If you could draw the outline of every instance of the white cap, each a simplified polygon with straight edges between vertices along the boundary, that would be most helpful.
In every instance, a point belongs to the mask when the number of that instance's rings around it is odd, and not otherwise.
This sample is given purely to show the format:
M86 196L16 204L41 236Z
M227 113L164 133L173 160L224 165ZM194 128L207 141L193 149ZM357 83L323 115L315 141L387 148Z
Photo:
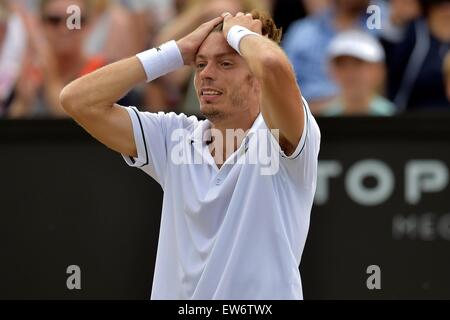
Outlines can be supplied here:
M366 32L355 30L351 30L338 34L332 41L328 50L328 56L330 60L340 56L349 56L361 59L361 60L369 62L383 62L385 59L385 53L383 48L378 40Z

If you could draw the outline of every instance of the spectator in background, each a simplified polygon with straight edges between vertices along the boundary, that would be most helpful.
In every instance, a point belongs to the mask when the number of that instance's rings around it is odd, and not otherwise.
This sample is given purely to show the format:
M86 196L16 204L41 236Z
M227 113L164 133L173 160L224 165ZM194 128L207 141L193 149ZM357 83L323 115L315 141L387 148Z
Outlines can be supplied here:
M29 39L28 50L20 78L16 90L16 95L9 112L9 118L67 117L60 104L59 95L64 85L81 76L102 66L107 62L101 57L87 57L83 51L83 45L87 30L86 26L92 12L92 2L88 0L41 0L37 19L25 10L20 11L25 23ZM81 29L70 30L67 26L67 8L71 5L78 5L81 10Z
M450 51L449 54L448 52L444 61L444 75L447 98L450 103Z
M10 108L12 101L14 98L14 93L21 70L26 47L26 33L24 24L18 15L9 6L5 0L0 0L0 118L5 117Z
M383 48L377 39L365 32L364 31L349 31L339 34L331 43L328 51L330 70L333 77L338 85L340 92L339 96L326 106L320 115L329 116L389 116L395 114L395 106L390 102L378 94L378 92L384 83L385 73L385 67L384 63L385 55Z
M302 93L309 102L313 112L318 112L336 96L338 92L338 88L329 76L327 68L327 49L332 39L340 32L351 29L356 28L369 31L366 24L368 16L366 12L369 5L369 0L334 0L330 9L324 12L298 21L291 25L284 39L283 46L295 69L299 83L302 89ZM377 32L377 30L369 30L372 32Z
M401 111L409 111L445 109L450 111L450 106L446 95L443 78L443 64L444 58L450 47L450 0L420 0L424 14L424 18L415 20L406 27L399 39L384 38L384 46L387 54L388 76L388 96Z
M85 41L85 53L91 56L103 56L109 62L117 61L135 54L143 50L139 43L138 23L133 20L132 12L118 1L114 0L91 0L93 4L91 21L88 27L90 28L89 33Z
M85 39L89 34L89 24L92 17L94 4L92 0L40 0L37 15L33 15L24 8L19 7L18 9L25 24L29 40L28 49L19 79L15 89L15 95L7 116L11 118L63 118L68 117L60 105L59 95L62 89L66 84L107 64L107 59L101 55L95 56L87 55L84 50ZM70 16L67 12L67 8L72 5L80 6L81 16L81 28L69 29L67 23ZM132 105L128 102L140 102L131 93L119 102Z

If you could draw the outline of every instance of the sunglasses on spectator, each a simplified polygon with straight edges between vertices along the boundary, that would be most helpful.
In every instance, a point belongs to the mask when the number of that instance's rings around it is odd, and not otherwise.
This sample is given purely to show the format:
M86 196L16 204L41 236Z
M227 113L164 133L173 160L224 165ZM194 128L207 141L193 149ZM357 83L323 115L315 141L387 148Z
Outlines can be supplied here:
M61 25L62 23L65 24L68 18L67 16L48 15L44 15L42 18L42 19L44 23L55 27ZM86 20L86 17L81 16L83 17L80 18L81 24L84 24Z

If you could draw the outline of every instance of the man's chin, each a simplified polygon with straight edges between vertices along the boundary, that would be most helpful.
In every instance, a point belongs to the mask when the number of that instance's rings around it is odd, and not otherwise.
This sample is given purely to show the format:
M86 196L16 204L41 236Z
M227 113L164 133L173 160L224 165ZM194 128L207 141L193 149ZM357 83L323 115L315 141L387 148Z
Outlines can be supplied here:
M201 104L200 109L201 114L206 118L209 119L216 119L222 117L223 113L223 112L217 105L210 103L206 104Z

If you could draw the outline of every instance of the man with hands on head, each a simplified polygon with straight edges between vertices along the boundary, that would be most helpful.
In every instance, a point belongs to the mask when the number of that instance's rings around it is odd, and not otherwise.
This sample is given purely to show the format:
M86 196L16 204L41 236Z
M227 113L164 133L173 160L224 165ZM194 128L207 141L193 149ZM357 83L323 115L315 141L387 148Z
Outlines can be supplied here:
M238 13L235 17L227 13L204 24L187 36L107 66L68 85L61 93L61 102L66 111L95 138L110 148L122 154L128 165L140 168L158 182L164 190L163 208L151 299L303 299L299 266L309 226L309 218L316 186L317 161L320 145L320 130L299 90L292 67L279 45L281 34L270 17L255 11L251 14ZM151 81L184 65L195 66L195 85L205 121L183 115L142 112L133 107L127 108L115 104L126 92L141 82ZM272 161L278 162L277 170L264 171L266 163L239 161L258 153L264 143L268 144ZM180 163L174 160L174 151L181 143L185 149L203 160L199 163ZM181 129L186 134L174 140L174 132ZM245 133L230 138L227 134L230 130Z

